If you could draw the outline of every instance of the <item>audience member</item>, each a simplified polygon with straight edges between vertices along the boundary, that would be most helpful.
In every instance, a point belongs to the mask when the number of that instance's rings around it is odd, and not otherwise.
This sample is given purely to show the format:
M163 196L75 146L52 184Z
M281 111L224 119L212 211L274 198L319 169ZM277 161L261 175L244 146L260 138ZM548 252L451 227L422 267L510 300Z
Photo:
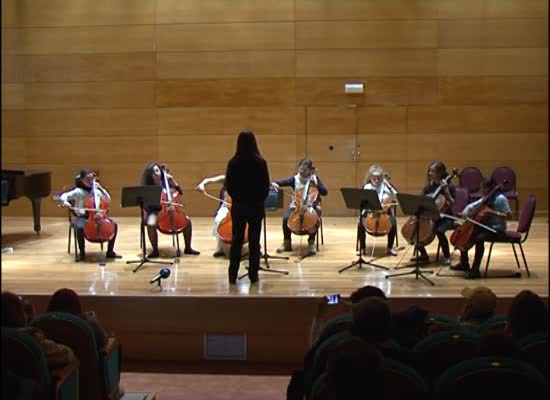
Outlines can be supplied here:
M489 333L481 337L479 345L479 357L485 357L492 356L519 359L521 358L521 351L519 346L512 336L501 333Z
M47 364L50 369L61 368L67 365L73 361L75 357L73 351L68 347L64 345L56 343L46 338L43 332L39 329L32 327L27 327L26 324L29 319L25 312L25 306L22 298L10 292L2 292L2 327L15 328L20 332L25 333L33 337L40 345L44 353Z
M313 400L335 400L344 399L348 400L369 398L384 399L384 382L382 366L382 357L375 347L355 337L344 341L336 346L331 352L328 357L325 375L321 376L324 381L319 386L319 391L313 393Z
M478 286L480 287L471 288L467 287L462 290L461 294L466 300L461 315L459 316L459 320L462 326L468 326L477 327L484 322L494 316L497 298L492 290L484 286Z
M52 296L48 305L47 312L63 312L72 314L80 317L89 323L93 331L98 349L102 348L109 336L107 332L101 325L97 319L95 313L92 311L83 312L78 294L74 291L70 289L64 288L56 291Z
M523 290L515 296L509 309L508 314L508 319L506 331L511 334L514 338L519 339L532 334L548 331L548 310L546 305L538 295L529 290Z

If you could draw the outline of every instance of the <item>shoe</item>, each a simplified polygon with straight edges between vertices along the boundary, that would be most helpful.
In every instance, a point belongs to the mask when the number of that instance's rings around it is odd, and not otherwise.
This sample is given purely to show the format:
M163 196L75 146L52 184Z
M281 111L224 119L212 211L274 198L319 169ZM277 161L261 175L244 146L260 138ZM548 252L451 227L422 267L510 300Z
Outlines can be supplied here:
M311 256L316 254L316 248L314 243L308 245L308 249L306 255L307 256Z
M449 257L445 257L443 261L443 265L449 266L450 264L451 266L451 258Z
M452 265L450 268L451 270L456 271L462 271L467 272L470 270L469 265L461 263L457 263L459 264Z
M251 284L254 284L258 282L259 281L259 277L257 273L257 271L255 274L251 274L249 270L249 279Z
M106 258L115 259L119 259L123 256L116 253L113 251L114 252L110 252L106 253Z
M223 250L217 250L217 251L213 253L213 257L223 257L225 256L225 252L224 254Z
M392 256L397 256L397 251L393 248L387 248L387 250L386 254Z
M147 255L147 258L158 258L160 255L158 249L157 250L153 250L152 252Z
M292 251L292 247L291 242L290 240L285 240L281 246L275 251L278 253L288 252Z
M465 279L471 280L473 279L477 279L481 278L481 274L480 274L479 270L469 270L465 275Z
M237 281L237 274L234 275L230 273L228 275L229 280L229 284L234 285L236 285Z
M199 255L200 253L200 252L191 248L187 248L184 250L184 254L193 255Z
M85 261L85 253L80 253L75 257L75 261L77 262L81 262Z

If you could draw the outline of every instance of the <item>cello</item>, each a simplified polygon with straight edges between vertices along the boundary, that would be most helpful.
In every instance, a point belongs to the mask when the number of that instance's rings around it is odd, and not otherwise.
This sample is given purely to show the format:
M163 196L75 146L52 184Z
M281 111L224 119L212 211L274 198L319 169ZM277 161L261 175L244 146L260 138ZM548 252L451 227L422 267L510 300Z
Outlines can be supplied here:
M391 212L390 208L395 204L390 197L385 197L382 202L382 210L373 211L369 211L362 221L363 226L366 232L373 236L385 236L391 231L392 225L389 213ZM384 184L388 186L392 192L396 193L397 192L393 186L389 184L384 177L382 184Z
M84 201L84 208L88 213L88 219L83 229L84 238L89 241L103 244L103 242L112 240L115 234L115 226L108 216L107 216L109 204L108 200L101 196L97 186L95 175L93 173L92 182L92 189L90 194Z
M310 234L314 234L317 230L320 224L320 218L315 208L319 202L319 191L317 187L311 185L311 180L314 175L312 174L309 178L304 188L295 192L296 208L289 216L287 224L288 228L294 233L299 235Z
M409 244L419 246L426 246L434 240L436 234L435 231L435 221L427 217L420 217L418 224L418 238L416 229L417 217L414 216L409 218L403 226L401 232L403 236ZM436 205L440 212L441 213L447 211L450 206L442 192L443 186L441 183L434 192L428 196L434 199ZM447 184L458 174L458 169L453 169L451 174L442 180Z
M499 184L492 189L470 213L470 216L465 218L465 221L454 230L450 238L450 242L453 246L461 251L467 251L474 246L476 237L480 227L496 234L496 230L486 225L487 219L490 215L490 208L488 204L499 191L503 189L503 184Z
M179 194L176 189L170 186L169 179L175 184L175 183L172 177L169 178L168 172L165 166L162 166L163 176L163 190L161 194L161 209L158 216L157 224L157 228L161 233L174 235L177 243L177 249L176 254L178 258L181 253L179 246L179 240L177 235L183 231L188 226L189 221L179 201Z
M232 244L232 219L231 210L232 200L228 193L226 194L224 202L228 210L227 214L219 224L217 230L217 234L220 239L226 244ZM248 243L248 223L245 228L244 239L244 243Z

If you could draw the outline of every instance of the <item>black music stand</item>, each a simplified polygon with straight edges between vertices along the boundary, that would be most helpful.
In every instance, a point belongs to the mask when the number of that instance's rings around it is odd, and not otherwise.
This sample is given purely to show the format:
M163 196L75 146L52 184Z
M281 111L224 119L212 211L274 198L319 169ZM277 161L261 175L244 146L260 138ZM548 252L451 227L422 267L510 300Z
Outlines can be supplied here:
M354 188L340 188L347 208L358 210L359 214L359 220L361 217L361 210L367 209L372 211L383 210L377 194L376 190L370 190ZM381 269L388 270L389 268L373 263L372 260L367 261L363 259L361 251L359 251L358 259L347 266L337 271L340 273L357 265L360 270L364 264ZM359 236L357 230L356 239L356 249L360 249L359 242Z
M127 261L126 264L132 264L136 263L139 265L132 271L135 273L146 263L167 264L166 262L151 260L147 258L146 251L145 230L144 211L146 207L155 206L160 206L161 186L153 185L146 186L140 186L126 187L122 188L121 203L121 207L132 207L139 206L141 219L140 230L140 238L142 245L142 259Z
M259 271L283 274L288 275L289 273L288 271L271 269L269 264L268 259L274 259L289 260L289 257L283 256L273 256L268 254L267 249L267 239L266 218L264 215L263 222L263 253L261 256L267 266L264 268L260 266ZM272 189L268 194L264 202L264 206L267 211L275 211L284 207L284 203L283 190L279 189L278 191ZM239 280L249 275L247 271L246 273L238 277ZM248 267L245 268L248 270Z
M9 181L5 179L1 179L1 205L4 206L9 204L8 198L9 192ZM13 252L13 248L11 247L2 247L1 252L4 253L11 253Z
M430 218L437 221L440 217L440 213L432 197L423 195L416 195L401 193L397 194L398 201L405 215L416 217L415 226L415 248L419 237L419 225L420 217ZM398 276L410 275L414 274L416 279L420 276L433 286L436 285L423 274L426 273L433 273L433 271L421 271L420 268L421 264L418 255L416 255L414 264L409 266L414 266L414 270L407 272L387 275L386 279Z

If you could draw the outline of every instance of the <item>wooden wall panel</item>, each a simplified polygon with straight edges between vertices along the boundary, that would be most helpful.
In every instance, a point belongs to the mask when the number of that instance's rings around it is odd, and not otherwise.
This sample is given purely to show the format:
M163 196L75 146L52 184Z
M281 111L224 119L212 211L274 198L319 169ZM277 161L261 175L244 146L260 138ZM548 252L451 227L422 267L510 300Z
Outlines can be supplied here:
M271 50L269 51L223 51L168 53L158 53L158 79L187 79L200 80L206 78L220 79L229 78L239 78L294 77L295 57L294 51L286 50ZM216 90L216 86L211 88L206 87L205 90ZM208 93L203 96L208 98Z
M226 135L235 137L242 129L247 127L260 134L297 134L304 133L304 114L302 108L286 107L195 107L191 108L158 108L159 130L160 135L191 135L195 134L210 135Z
M161 24L217 22L231 22L248 21L252 22L263 21L289 21L294 19L294 0L265 1L259 2L252 0L232 0L231 5L229 7L226 0L213 0L191 1L169 0L157 0L156 23Z
M2 117L3 167L51 169L55 188L71 184L74 172L85 165L99 169L117 204L122 186L136 183L145 163L154 159L167 162L184 188L191 215L212 215L216 206L193 189L202 177L223 173L239 132L246 127L255 131L273 176L284 177L295 172L297 161L305 155L312 157L331 193L322 206L328 215L354 215L346 209L338 188L359 185L367 167L376 162L389 170L400 190L417 192L424 182L428 162L441 158L450 167L479 166L485 172L499 165L510 165L518 171L518 191L537 194L540 206L548 201L548 157L545 150L548 144L548 0L278 0L255 1L249 0L131 0L115 3L105 0L7 0L2 2ZM5 208L7 214L29 215L29 205L22 201ZM362 82L364 94L345 95L345 82ZM65 215L50 201L43 207L45 215ZM99 141L104 151L92 160L86 150L95 145ZM118 209L117 215L135 215L135 209Z
M307 110L307 134L336 134L351 135L356 134L357 126L356 110L352 108L342 107L309 107Z
M455 104L459 105L476 104L528 104L532 103L537 104L544 104L548 103L548 77L533 77L512 77L443 77L439 79L439 88L441 95L441 102L444 104Z
M335 135L321 134L310 134L307 138L307 155L313 160L314 164L321 162L346 162L353 166L354 155L356 148L357 138L355 134L339 134ZM353 173L353 168L350 169L350 174Z
M155 82L94 82L92 83L37 83L25 85L25 106L29 109L88 108L146 108L154 106Z
M374 48L432 48L437 47L438 33L438 26L435 20L413 20L411 21L357 21L333 22L329 21L301 22L296 23L296 49L351 49Z
M349 0L345 1L329 0L296 0L296 20L358 20L381 19L428 19L437 17L437 2L429 0L387 0L382 2L375 0Z
M25 136L24 119L24 111L20 110L2 110L1 117L1 129L2 137L13 136Z
M431 76L435 75L437 59L437 53L433 50L422 49L418 50L404 49L378 49L374 50L296 50L296 77L327 77L350 76Z
M154 0L126 0L122 1L98 0L91 2L87 0L3 0L3 25L13 27L41 27L115 25L154 24Z
M362 134L371 132L376 133L406 133L407 129L407 107L363 107L358 110L358 115L359 119L358 124L358 133Z
M25 105L25 88L23 84L11 83L1 84L2 109L23 109Z
M515 19L495 20L479 19L457 20L443 20L439 21L439 48L450 48L511 47L519 48L524 47L530 48L537 47L548 47L548 24L545 18L531 19Z
M410 106L408 112L408 132L413 133L449 133L482 132L491 133L514 132L548 132L548 113L545 105L518 105L514 106L504 105L497 106Z
M87 109L65 110L27 110L24 112L25 128L29 135L39 135L43 133L47 135L50 132L57 132L64 135L71 134L82 136L81 132L88 132L92 131L96 134L107 129L111 132L118 131L145 130L157 131L157 111L153 108L143 108L141 109Z
M210 97L209 104L213 103L222 106L265 106L280 105L289 106L294 104L294 82L290 79L243 79L223 80L217 81L218 87L212 86L207 92L221 91L221 95L217 93L213 93L214 98ZM179 107L191 105L189 97L194 95L188 91L189 84L187 80L175 81L159 81L157 87L157 106L162 107Z
M90 81L128 81L145 80L152 81L156 79L156 54L151 52L141 53L107 54L80 54L58 55L23 56L23 78L25 82L67 82Z
M440 133L436 136L429 134L410 134L407 138L407 160L446 160L450 159L466 161L471 160L490 160L494 161L505 160L524 160L543 161L547 159L548 135L535 133L501 133L497 135L482 133L471 133L449 134ZM455 140L458 135L461 140Z
M19 37L19 44L17 54L63 54L86 53L116 53L149 52L153 51L155 47L154 36L154 25L140 25L138 26L79 27L14 29Z
M157 50L161 52L172 51L225 50L263 50L294 49L294 24L285 22L275 23L264 22L266 23L241 23L219 24L194 24L160 25L156 26L156 38Z
M534 48L530 49L506 48L508 49L444 49L438 50L437 59L437 75L442 76L542 76L547 76L548 64L548 54L547 49Z

